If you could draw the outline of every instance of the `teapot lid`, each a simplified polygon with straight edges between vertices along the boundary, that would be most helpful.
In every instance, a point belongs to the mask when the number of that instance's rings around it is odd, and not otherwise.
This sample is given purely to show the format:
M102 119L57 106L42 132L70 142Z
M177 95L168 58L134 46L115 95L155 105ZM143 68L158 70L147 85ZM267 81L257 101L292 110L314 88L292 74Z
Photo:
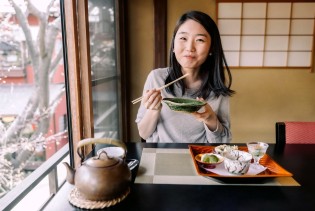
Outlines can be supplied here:
M103 153L103 152L96 156L91 158L86 161L86 165L90 165L89 166L98 168L103 167L109 167L117 165L120 161L121 160L115 157L108 157L106 152Z

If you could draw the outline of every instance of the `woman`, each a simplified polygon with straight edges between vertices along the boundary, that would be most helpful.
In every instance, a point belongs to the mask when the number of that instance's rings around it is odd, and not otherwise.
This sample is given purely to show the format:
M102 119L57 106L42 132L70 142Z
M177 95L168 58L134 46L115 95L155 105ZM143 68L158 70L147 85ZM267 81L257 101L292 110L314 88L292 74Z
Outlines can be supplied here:
M175 28L173 35L170 52L170 67L152 70L148 76L144 86L143 98L138 112L136 121L138 128L140 137L144 139L148 142L171 142L194 143L227 143L231 141L229 109L229 97L235 92L230 89L232 77L224 56L219 31L214 21L207 14L197 11L191 11L182 15ZM162 105L162 98L173 97L196 98L207 103L200 111L189 114L171 111L166 105ZM163 90L156 89L188 73L188 76ZM227 71L228 81L226 82L225 70Z

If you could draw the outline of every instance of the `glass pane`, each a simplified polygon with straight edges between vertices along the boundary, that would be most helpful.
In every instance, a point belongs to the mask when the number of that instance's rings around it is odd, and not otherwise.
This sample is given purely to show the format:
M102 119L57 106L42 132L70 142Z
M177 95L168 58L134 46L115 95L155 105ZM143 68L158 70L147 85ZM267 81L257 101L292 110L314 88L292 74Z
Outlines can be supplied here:
M93 110L94 116L94 131L95 137L109 137L119 139L119 123L118 86L118 74L116 56L116 43L115 36L116 38L115 21L115 1L113 0L104 1L100 0L89 0L89 19L91 62Z
M16 2L15 9L5 0L1 0L0 8L7 8L0 11L0 109L0 198L13 188L22 182L29 175L68 142L68 131L65 86L65 81L62 38L60 16L60 7L59 0L53 1L31 1L11 1L12 5ZM41 19L37 16L39 11L44 14ZM33 204L42 205L45 201L39 201ZM37 210L38 208L26 207L31 210ZM49 188L47 183L45 187Z
M42 210L41 208L42 206L47 200L50 196L49 183L49 177L47 176L42 179L40 183L35 186L16 206L12 209L12 211L25 210ZM63 178L66 178L67 171L66 173L65 168L63 162L71 163L70 162L69 158L70 160L69 155L59 163L57 167L58 181L58 186L60 187L64 182ZM36 199L36 203L34 203L34 199Z
M113 80L106 83L102 83L93 87L92 91L93 93L93 100L94 122L94 129L95 137L99 138L100 137L105 137L118 138L118 126L117 109L118 111L117 104L117 100L116 96L117 92L116 87L116 82L117 81Z

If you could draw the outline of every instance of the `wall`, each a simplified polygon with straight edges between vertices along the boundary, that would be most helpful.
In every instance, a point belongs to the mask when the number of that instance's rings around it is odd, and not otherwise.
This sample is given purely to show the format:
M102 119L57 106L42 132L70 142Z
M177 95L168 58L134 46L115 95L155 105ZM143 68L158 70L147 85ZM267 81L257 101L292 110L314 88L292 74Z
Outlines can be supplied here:
M134 0L130 1L126 1L128 5L128 28L129 46L130 52L128 52L129 56L129 63L127 67L127 71L130 71L131 99L134 99L142 95L142 91L144 83L149 72L153 68L154 62L154 35L153 26L154 28L153 0ZM131 133L132 141L139 141L140 139L135 121L136 116L139 104L134 105L130 102L130 109L131 113L130 120Z
M264 140L271 143L275 141L275 122L280 121L315 121L315 74L308 71L310 70L294 69L238 69L232 70L233 80L233 88L237 93L231 99L230 110L231 108L231 120L233 136L233 141L240 142L244 142L250 140Z
M263 140L271 143L275 142L275 122L280 121L294 120L305 121L315 121L315 74L306 69L232 69L233 81L232 88L237 92L231 99L230 109L231 111L231 121L233 137L233 142L245 142L249 140ZM153 0L132 0L128 6L129 21L130 63L129 70L131 73L131 99L141 96L144 82L148 73L153 67L153 54L154 30L153 25L154 21L153 12ZM216 4L215 0L196 0L192 1L168 0L168 23L167 27L169 44L177 18L184 12L188 10L200 10L207 13L215 19L216 17ZM132 141L139 141L140 139L135 122L134 122L139 104L135 105L131 104L131 122L130 122Z

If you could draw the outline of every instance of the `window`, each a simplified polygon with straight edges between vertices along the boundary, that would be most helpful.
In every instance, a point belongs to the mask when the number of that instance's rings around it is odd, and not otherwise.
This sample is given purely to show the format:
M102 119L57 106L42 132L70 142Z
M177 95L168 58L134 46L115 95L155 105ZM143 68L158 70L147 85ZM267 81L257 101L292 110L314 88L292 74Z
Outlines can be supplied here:
M115 18L115 0L101 1L89 0L89 24L90 46L91 69L92 91L93 108L94 118L94 137L106 137L118 139L121 133L119 125L119 99L117 94L118 92L118 75L119 73L117 64L116 45L117 47L116 38L117 36L115 26L116 21Z
M223 46L229 65L233 67L294 67L309 68L312 66L312 62L314 47L314 31L315 3L311 2L248 2L244 1L236 2L223 1L218 3L218 26L221 34Z
M39 2L31 1L0 1L0 99L0 199L8 194L11 190L20 185L37 169L45 163L68 142L68 125L63 119L68 116L65 89L65 77L63 57L62 38L59 0L52 1L43 0ZM33 203L28 206L28 209L39 210L31 205L42 205L48 198L37 197L38 203ZM41 182L48 190L48 178ZM49 197L49 190L39 195Z
M70 1L64 1L66 17L67 51L68 65L70 82L69 80L70 102L78 102L71 105L72 136L73 144L70 145L70 154L74 161L75 166L80 165L81 160L76 151L77 143L84 138L97 137L108 137L117 138L121 140L127 140L126 135L126 131L128 131L128 125L125 119L128 118L127 111L126 92L126 77L124 69L124 52L118 49L124 49L123 25L124 15L121 11L125 10L121 1L101 1L97 0L77 1L73 0L76 6L74 8ZM84 154L91 152L91 148L84 147ZM73 26L78 27L73 30Z
M17 79L7 75L0 75L0 92L9 95L0 99L0 105L11 105L6 107L0 106L0 169L1 173L0 184L3 180L3 159L7 156L2 152L10 151L9 143L6 138L7 130L17 122L18 128L11 130L17 143L14 152L9 152L11 157L18 157L19 150L24 144L29 146L31 140L37 137L34 143L42 147L32 147L39 152L35 161L43 162L43 150L46 158L51 157L37 168L45 168L41 175L36 174L36 179L32 173L26 179L28 183L26 190L25 180L21 181L19 175L15 177L21 184L10 190L0 187L0 198L3 197L5 203L0 202L0 209L9 209L15 206L23 209L23 201L31 202L32 207L28 206L29 209L38 210L44 207L49 199L41 196L52 196L64 182L51 177L57 174L65 179L65 168L57 166L69 152L71 166L79 163L80 159L76 152L76 145L81 139L95 136L102 137L124 138L122 131L125 116L124 92L120 91L125 88L122 82L125 78L124 71L123 53L117 49L123 47L123 37L120 31L124 14L117 15L123 8L119 0L108 1L90 0L57 0L53 1L40 0L38 4L32 4L38 0L30 0L27 6L24 1L11 2L3 1L6 5L0 8L0 31L5 20L14 20L16 9L29 10L25 19L29 21L26 35L16 33L12 33L12 39L32 40L28 44L31 48L26 48L17 53L25 54L26 61L25 76ZM47 30L38 30L41 25L37 17L32 12L39 14L37 9L44 7L44 11L49 11L49 15L45 16ZM40 198L28 192L36 185L44 191L40 193ZM24 114L31 108L36 109L29 115L35 119L28 120ZM47 179L48 172L49 182L55 183L53 188L39 181ZM52 56L47 59L47 63L43 61L38 62L39 57ZM45 92L37 92L40 85L46 87ZM37 51L50 49L49 54L41 54ZM59 150L55 154L46 152L48 148L54 150ZM47 68L38 69L39 64L48 64ZM70 140L69 148L60 146ZM71 106L71 113L67 113L66 106ZM43 104L42 100L48 100L49 104ZM36 203L28 197L37 198ZM21 204L15 205L25 196ZM18 26L17 22L13 21L14 27ZM91 39L87 36L87 32L90 32ZM33 47L32 42L38 42ZM47 124L41 124L42 119ZM60 10L65 12L60 15ZM32 104L26 104L29 100ZM21 115L26 118L20 119ZM63 55L65 59L63 64Z

